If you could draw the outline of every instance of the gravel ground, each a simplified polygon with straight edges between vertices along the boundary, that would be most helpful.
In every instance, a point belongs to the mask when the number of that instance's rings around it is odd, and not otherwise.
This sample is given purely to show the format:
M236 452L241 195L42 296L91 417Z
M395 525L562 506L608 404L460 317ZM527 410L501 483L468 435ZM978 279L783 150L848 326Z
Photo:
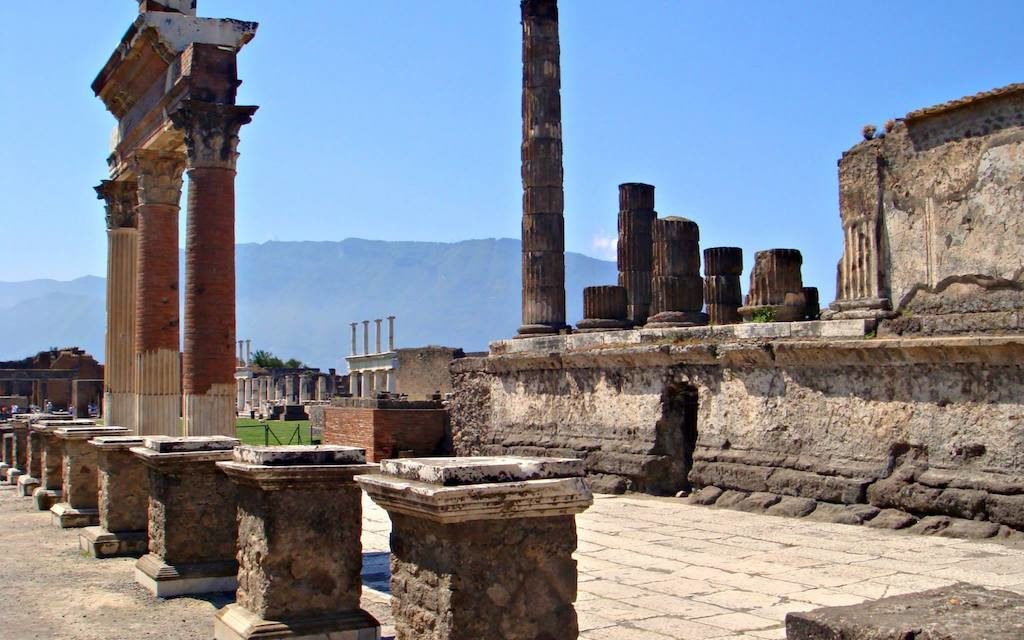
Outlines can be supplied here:
M79 530L62 530L50 523L50 513L36 511L32 499L18 497L13 486L0 485L0 583L4 588L0 603L0 638L5 640L130 640L153 638L168 640L209 640L212 636L215 610L235 600L231 593L200 597L184 597L164 600L154 597L133 580L134 558L96 560L78 550ZM384 623L390 623L390 604L386 598L368 591L363 598L363 607ZM386 637L394 632L386 625L382 630Z

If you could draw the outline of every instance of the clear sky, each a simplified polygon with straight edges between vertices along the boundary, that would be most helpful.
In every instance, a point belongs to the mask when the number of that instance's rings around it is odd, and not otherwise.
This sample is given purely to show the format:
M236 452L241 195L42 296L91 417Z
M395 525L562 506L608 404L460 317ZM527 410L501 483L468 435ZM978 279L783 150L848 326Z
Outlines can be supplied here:
M837 199L836 160L860 138L860 127L936 103L1024 79L1020 27L1024 22L1024 2L1015 1L826 2L734 2L561 0L567 249L602 257L614 256L618 182L655 183L659 214L689 216L701 225L702 246L742 245L748 269L755 249L798 247L805 255L804 283L821 287L823 303L831 300L841 244ZM520 34L518 0L199 0L199 15L255 20L261 24L257 36L240 54L240 103L261 106L252 124L243 129L238 181L237 241L373 239L451 241L471 238L520 236ZM0 66L4 74L0 108L1 280L104 274L106 246L102 207L91 188L107 175L105 161L113 119L88 87L136 13L133 0L58 0L54 2L0 2Z

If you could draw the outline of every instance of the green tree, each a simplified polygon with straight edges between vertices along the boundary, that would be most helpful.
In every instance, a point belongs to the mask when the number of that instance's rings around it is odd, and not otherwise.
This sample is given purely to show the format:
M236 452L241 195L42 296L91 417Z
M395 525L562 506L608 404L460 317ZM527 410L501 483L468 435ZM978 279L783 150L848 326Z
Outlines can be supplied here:
M281 368L286 366L284 362L279 358L273 355L271 352L263 350L256 350L252 355L252 361L254 365L263 368Z
M300 368L304 367L303 362L295 358L291 358L284 362L283 366L287 368Z

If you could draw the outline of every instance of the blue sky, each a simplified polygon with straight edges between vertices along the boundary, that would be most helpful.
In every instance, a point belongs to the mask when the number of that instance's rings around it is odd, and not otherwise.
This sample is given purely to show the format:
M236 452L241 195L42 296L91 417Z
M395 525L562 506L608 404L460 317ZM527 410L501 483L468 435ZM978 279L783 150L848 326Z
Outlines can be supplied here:
M639 181L656 184L658 213L690 217L701 225L702 246L743 246L748 269L756 249L795 246L805 255L804 283L821 287L823 303L832 299L840 242L835 161L859 139L860 128L918 108L1024 79L1019 27L1024 21L1024 2L743 2L563 0L561 4L567 249L602 257L613 255L618 182ZM520 37L517 0L357 1L342 0L199 0L200 15L260 21L258 36L240 54L240 103L261 105L254 121L243 130L238 185L238 241L374 239L446 241L519 235ZM0 253L0 280L104 274L106 246L102 207L91 188L103 178L112 118L89 90L90 83L135 15L131 0L0 2L0 59L4 75L0 119L4 145L0 158L0 215L6 240Z

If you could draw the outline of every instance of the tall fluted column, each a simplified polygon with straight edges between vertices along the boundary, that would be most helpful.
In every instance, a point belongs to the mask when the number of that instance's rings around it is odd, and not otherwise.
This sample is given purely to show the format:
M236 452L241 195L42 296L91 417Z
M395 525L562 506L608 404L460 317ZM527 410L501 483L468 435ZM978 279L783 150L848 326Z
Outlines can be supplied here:
M176 127L183 130L188 154L188 214L186 234L184 359L183 364L184 426L186 435L216 435L233 436L235 432L235 416L232 405L232 388L235 366L233 347L235 340L235 254L234 241L235 211L234 183L236 173L238 134L242 125L249 123L257 107L204 103L190 99L170 117Z
M138 225L138 250L136 276L135 356L136 428L140 435L180 435L181 395L181 371L179 345L179 280L178 229L179 206L185 157L180 154L146 150L139 150L134 155L130 165L138 180L139 205L136 210Z
M351 355L357 355L357 322L350 323L351 329Z
M708 318L702 311L704 304L703 280L700 276L699 228L695 222L681 217L670 216L663 219L656 219L652 226L653 256L651 286L652 293L650 313L646 327L665 327L690 326L707 324Z
M363 327L363 355L367 355L369 352L369 320L362 321Z
M388 323L388 351L393 352L395 348L394 335L394 322L396 318L392 315L387 317Z
M136 431L136 397L134 392L135 360L134 342L136 303L136 265L138 253L138 235L135 210L138 204L138 184L134 181L104 181L95 188L99 198L105 201L108 244L106 292L106 321L103 413L106 424L124 427Z
M376 326L375 341L375 353L382 353L382 338L381 334L382 326L383 319L379 318L374 321Z
M742 298L740 277L743 270L742 249L738 247L712 247L704 250L705 285L705 296L710 324L717 325L741 323L742 319L738 311L742 303Z
M560 57L557 0L521 0L523 39L522 140L521 150L523 193L522 243L522 325L517 332L522 335L556 333L565 327L564 210L560 84Z
M652 226L657 215L654 209L654 186L640 183L627 183L619 185L619 198L617 260L619 275L619 285L625 287L627 292L627 319L634 325L643 325L647 320L652 298L651 284L653 256Z

